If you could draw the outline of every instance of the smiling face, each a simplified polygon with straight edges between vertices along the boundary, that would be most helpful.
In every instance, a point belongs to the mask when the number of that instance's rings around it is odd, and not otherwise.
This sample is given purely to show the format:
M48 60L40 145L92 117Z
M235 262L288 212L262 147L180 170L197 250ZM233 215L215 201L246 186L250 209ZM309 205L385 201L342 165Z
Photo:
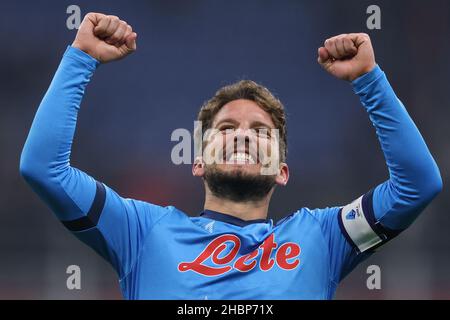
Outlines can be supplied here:
M213 194L219 197L224 197L236 201L255 201L266 197L276 184L285 185L288 179L288 168L286 164L280 162L279 151L279 144L277 130L270 114L262 109L256 102L246 99L237 99L229 102L222 106L213 119L210 129L205 133L206 139L204 146L202 164L194 163L193 174L204 178L207 185Z
M243 173L252 175L263 174L263 166L267 167L270 163L270 156L277 156L272 151L272 147L276 142L272 137L275 126L269 114L259 107L254 101L243 99L238 99L230 102L224 105L214 118L210 132L207 136L207 143L203 154L204 158L209 165L215 165L217 169L223 172L232 172L239 171ZM278 163L278 158L273 160Z

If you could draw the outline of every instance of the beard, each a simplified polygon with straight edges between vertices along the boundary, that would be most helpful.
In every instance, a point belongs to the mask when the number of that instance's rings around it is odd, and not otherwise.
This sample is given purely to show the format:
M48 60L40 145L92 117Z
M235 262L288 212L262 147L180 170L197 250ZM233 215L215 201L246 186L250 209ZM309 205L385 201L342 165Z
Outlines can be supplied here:
M214 165L207 165L205 168L204 178L213 195L219 198L224 198L236 202L253 202L261 200L268 194L275 184L275 176L273 175L250 174L240 171L226 172L219 169Z

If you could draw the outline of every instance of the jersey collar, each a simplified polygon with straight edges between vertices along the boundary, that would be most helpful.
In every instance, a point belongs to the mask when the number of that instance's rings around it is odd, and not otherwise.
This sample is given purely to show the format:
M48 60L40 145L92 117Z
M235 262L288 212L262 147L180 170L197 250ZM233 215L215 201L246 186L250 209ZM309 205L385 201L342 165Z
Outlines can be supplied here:
M209 210L205 210L199 215L202 217L220 221L242 227L252 224L257 223L268 223L270 219L262 219L244 220L236 217L229 214L222 213L215 211Z

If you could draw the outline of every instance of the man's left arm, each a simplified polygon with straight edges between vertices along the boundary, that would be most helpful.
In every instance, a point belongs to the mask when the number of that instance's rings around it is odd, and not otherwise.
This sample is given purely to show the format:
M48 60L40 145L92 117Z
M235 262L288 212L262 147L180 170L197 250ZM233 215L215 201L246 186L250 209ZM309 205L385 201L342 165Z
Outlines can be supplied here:
M357 252L369 251L388 241L410 225L422 211L442 189L442 180L438 168L419 131L400 100L396 96L383 71L376 65L370 38L365 34L348 34L331 38L326 41L324 47L319 48L318 62L330 73L338 78L350 81L354 91L360 98L376 131L389 171L389 179L382 183L351 203L341 208L337 214L341 231ZM348 273L349 265L342 260L344 273Z
M370 191L342 209L340 215L341 224L347 235L361 252L387 241L409 226L421 212L442 189L442 181L439 170L420 133L401 102L396 96L385 75L378 65L373 70L352 81L353 88L363 104L376 131L389 171L389 179L374 188Z

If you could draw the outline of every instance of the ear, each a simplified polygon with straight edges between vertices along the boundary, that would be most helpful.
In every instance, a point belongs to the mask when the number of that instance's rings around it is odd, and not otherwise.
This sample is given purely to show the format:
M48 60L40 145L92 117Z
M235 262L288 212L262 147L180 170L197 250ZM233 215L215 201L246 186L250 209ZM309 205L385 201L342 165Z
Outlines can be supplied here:
M192 172L193 176L202 177L204 176L205 168L205 164L201 156L198 156L194 161L192 168Z
M285 186L287 183L289 179L289 169L287 164L282 162L281 164L280 162L280 169L278 174L275 179L275 181L278 185L283 186Z

